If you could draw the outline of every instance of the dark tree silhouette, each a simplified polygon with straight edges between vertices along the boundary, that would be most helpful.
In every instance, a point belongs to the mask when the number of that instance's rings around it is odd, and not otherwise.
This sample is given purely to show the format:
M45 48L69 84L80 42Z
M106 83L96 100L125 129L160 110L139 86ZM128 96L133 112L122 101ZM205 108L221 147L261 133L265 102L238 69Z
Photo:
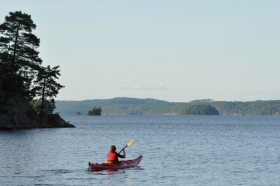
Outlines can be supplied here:
M34 105L37 105L35 109L40 113L52 112L55 108L55 103L54 98L58 93L59 89L65 87L55 81L60 76L59 65L52 68L49 66L45 67L41 66L42 60L38 57L39 53L37 49L40 43L40 39L31 32L37 27L33 22L30 15L23 13L20 10L15 12L10 12L8 16L5 17L4 23L0 24L0 89L7 92L20 94L30 101L37 96L42 104L38 104L38 100L34 100Z
M28 99L32 99L34 97L34 93L30 89L34 76L39 68L42 62L38 55L39 53L36 49L39 47L40 41L32 32L36 27L31 18L31 16L21 12L20 10L15 12L10 12L8 16L5 17L5 21L0 26L0 63L1 67L0 71L1 83L1 89L8 92L15 92L21 94Z
M56 82L55 79L58 79L58 76L60 76L60 70L58 70L59 66L56 66L52 68L49 66L40 69L38 74L34 82L35 85L32 91L35 92L41 102L40 109L37 108L38 112L41 114L47 111L53 111L55 108L55 103L54 98L58 93L60 89L64 87L64 86Z

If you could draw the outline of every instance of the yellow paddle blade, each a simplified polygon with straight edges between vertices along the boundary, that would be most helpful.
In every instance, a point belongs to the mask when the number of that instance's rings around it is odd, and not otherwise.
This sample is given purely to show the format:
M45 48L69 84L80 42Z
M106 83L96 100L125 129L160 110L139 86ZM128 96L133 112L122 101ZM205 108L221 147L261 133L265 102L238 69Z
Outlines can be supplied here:
M134 137L126 146L128 147L129 146L134 142Z

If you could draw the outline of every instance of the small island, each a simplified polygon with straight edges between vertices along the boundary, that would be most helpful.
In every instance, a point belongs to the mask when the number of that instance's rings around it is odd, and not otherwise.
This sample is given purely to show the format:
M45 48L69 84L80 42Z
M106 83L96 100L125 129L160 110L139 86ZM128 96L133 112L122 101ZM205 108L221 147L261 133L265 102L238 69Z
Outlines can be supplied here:
M102 110L100 106L98 107L94 106L90 111L88 111L87 115L92 116L101 116L101 114Z
M209 105L193 105L189 106L184 109L183 108L182 114L185 115L219 115L219 111L216 108Z

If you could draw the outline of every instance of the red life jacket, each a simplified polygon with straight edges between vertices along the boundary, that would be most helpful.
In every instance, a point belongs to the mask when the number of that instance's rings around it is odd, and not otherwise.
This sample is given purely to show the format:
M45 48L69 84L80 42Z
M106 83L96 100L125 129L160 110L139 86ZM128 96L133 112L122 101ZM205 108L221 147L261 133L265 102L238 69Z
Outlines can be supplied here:
M111 152L111 150L108 154L108 155L107 159L108 163L117 163L118 161L117 153L115 152Z

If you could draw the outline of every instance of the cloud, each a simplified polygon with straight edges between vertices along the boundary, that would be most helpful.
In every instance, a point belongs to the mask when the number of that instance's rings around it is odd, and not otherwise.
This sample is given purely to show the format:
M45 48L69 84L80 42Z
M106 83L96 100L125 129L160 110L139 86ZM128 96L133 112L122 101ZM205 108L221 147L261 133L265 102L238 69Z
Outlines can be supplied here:
M162 84L164 83L159 83L156 85L144 85L138 82L135 82L127 89L132 90L162 90L166 89L166 85Z

